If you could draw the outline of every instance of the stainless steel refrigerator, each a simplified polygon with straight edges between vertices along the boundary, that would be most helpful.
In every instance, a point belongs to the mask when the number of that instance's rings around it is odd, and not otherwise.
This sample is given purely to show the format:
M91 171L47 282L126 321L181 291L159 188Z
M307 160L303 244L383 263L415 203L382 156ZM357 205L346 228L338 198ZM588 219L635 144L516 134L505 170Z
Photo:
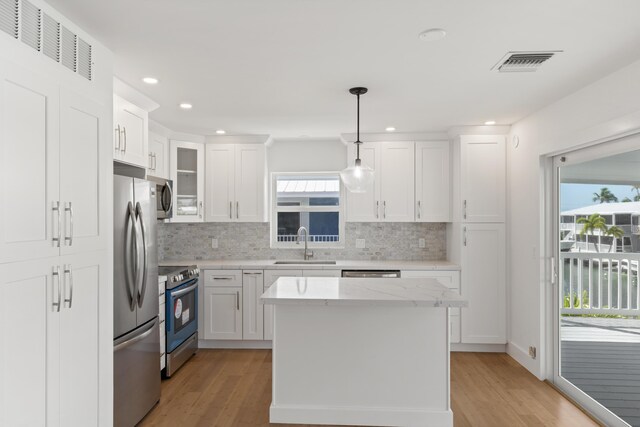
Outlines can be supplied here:
M136 178L114 175L114 426L131 427L138 423L160 399L160 357L157 249L156 244L156 187L153 183Z

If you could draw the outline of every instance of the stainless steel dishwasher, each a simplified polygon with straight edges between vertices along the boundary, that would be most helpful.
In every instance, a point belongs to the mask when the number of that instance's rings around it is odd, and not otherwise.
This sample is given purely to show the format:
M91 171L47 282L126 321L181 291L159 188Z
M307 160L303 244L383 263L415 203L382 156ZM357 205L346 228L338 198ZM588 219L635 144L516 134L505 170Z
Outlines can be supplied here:
M400 270L342 270L342 277L347 278L401 278Z

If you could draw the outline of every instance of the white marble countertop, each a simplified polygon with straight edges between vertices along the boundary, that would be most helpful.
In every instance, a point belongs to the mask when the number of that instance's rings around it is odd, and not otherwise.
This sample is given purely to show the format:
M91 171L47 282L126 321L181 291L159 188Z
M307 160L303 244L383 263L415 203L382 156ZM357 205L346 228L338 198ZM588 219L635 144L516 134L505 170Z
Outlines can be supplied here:
M299 270L339 270L348 269L365 270L369 269L384 270L441 270L445 271L460 270L459 266L446 260L430 261L412 261L392 260L378 261L356 260L339 260L334 264L304 264L301 260L301 264L275 264L276 261L283 261L281 260L198 260L191 259L187 260L166 260L159 263L160 266L183 266L196 265L201 269L273 269L290 270L294 269Z
M334 305L351 306L355 305L386 306L397 306L446 307L466 307L469 303L455 292L442 285L435 279L428 278L410 279L380 279L345 278L289 277L280 277L261 297L261 302L265 304L314 305Z

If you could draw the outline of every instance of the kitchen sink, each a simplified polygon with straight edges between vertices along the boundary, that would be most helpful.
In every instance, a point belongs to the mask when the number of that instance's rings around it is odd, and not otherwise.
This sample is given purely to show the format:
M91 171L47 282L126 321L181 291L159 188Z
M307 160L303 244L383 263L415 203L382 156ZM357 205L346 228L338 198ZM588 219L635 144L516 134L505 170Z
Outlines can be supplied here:
M273 265L335 265L337 261L325 260L283 260L279 261L275 261Z

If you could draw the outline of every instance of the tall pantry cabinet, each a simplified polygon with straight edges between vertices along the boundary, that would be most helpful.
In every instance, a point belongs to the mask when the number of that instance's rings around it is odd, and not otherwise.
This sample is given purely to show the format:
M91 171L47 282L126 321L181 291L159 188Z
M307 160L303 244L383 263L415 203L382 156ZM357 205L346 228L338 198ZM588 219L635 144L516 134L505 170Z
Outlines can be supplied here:
M461 311L461 342L476 344L506 344L506 278L505 199L506 195L505 180L506 164L505 137L501 135L461 135L454 140L452 153L453 203L453 222L447 225L447 251L449 259L461 266L461 295L469 300L469 306Z
M112 81L111 54L99 45L92 43L93 71L88 77L68 68L20 41L0 32L0 295L0 320L4 326L0 348L0 425L51 426L107 426L112 424L112 250L111 175ZM60 20L68 30L76 33L79 45L89 39L53 11L37 9L35 17L46 12L50 19ZM77 50L78 64L82 64L82 54Z

